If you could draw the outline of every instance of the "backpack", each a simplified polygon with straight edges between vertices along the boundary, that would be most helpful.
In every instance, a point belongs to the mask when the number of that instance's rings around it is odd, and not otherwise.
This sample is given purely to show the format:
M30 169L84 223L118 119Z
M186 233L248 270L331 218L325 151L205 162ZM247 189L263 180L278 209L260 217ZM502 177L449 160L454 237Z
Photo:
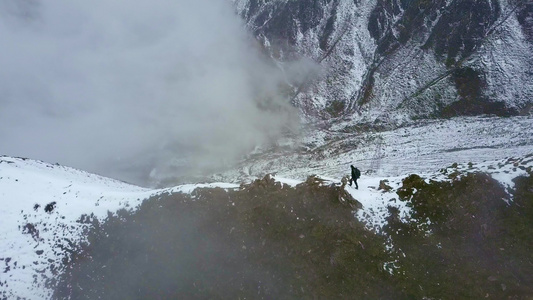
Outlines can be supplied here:
M358 168L354 168L353 172L354 171L355 178L359 178L361 174L359 169Z

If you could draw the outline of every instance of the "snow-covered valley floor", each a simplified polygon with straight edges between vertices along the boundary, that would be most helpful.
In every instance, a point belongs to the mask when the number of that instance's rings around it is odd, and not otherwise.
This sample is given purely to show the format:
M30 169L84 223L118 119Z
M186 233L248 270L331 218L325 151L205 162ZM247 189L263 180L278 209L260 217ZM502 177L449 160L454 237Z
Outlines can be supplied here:
M315 174L338 179L349 174L351 163L362 170L363 174L373 177L391 177L402 176L413 173L433 173L454 163L463 164L495 161L511 157L521 157L533 152L533 116L508 118L490 117L465 117L441 120L423 120L395 129L378 131L373 129L367 129L350 121L340 122L320 128L310 127L297 137L286 139L274 150L270 149L256 154L243 161L239 167L213 176L216 180L227 181L240 180L244 181L271 173L288 178L303 180L308 176Z
M277 180L289 185L296 185L314 173L329 182L340 185L342 177L349 174L349 165L354 164L363 171L358 190L347 185L346 190L364 206L357 213L357 217L366 222L368 227L377 230L384 224L388 206L398 207L404 217L408 217L409 209L394 193L405 176L416 173L426 179L447 180L447 174L455 170L472 172L479 171L486 172L509 189L513 188L512 178L526 174L526 168L533 168L533 117L500 118L475 117L446 120L422 121L416 124L392 130L375 132L358 131L355 125L349 122L338 123L325 129L313 130L293 139L288 139L275 150L252 155L238 167L212 176L205 180L219 183L182 185L163 189L147 189L70 168L27 159L0 156L0 294L0 298L48 299L52 292L43 286L44 278L52 276L49 265L59 265L65 251L75 251L77 243L83 240L83 233L88 225L77 222L83 214L101 219L105 218L108 213L123 208L133 209L145 199L157 194L179 192L189 193L197 187L220 187L230 189L238 188L239 184L272 173ZM378 188L383 180L393 189L388 192Z

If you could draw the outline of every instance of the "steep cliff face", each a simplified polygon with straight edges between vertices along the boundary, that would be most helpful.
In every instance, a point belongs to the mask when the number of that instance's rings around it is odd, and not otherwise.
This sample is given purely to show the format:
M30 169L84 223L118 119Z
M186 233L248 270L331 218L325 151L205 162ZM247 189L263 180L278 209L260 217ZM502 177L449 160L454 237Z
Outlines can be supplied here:
M440 0L436 1L418 0L411 1L401 0L233 0L239 14L270 55L281 64L305 57L321 65L322 73L309 75L304 82L293 83L293 101L308 117L359 117L370 120L381 119L388 120L409 117L445 117L459 115L493 114L502 115L528 114L533 100L533 5L521 0Z

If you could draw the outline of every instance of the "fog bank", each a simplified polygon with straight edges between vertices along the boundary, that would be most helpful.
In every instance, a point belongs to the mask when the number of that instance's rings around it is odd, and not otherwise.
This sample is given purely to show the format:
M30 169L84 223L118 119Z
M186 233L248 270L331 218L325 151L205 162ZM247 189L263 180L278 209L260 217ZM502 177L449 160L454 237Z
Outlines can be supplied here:
M259 144L276 139L284 129L296 127L297 115L279 91L285 80L279 70L259 55L260 48L248 34L229 2L210 0L143 0L135 1L115 0L73 1L5 0L0 3L0 126L0 154L28 157L71 166L139 184L148 184L150 172L154 177L168 176L169 172L186 173L229 163Z

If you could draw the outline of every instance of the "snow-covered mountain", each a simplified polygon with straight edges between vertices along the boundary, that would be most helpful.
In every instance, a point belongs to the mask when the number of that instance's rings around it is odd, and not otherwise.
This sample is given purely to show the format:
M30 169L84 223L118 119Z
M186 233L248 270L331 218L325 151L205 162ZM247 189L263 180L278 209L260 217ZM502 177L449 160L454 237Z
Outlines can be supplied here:
M304 82L293 82L293 101L308 117L362 116L370 120L380 119L385 121L410 117L444 116L488 114L507 115L529 114L533 100L533 24L532 20L533 4L520 0L444 1L422 1L376 0L362 1L340 0L269 0L233 0L238 13L263 46L268 54L290 73L290 62L302 58L310 59L321 66L322 73L310 73Z
M157 188L145 188L67 167L30 159L0 156L0 299L50 299L55 290L51 278L59 276L88 239L93 224L119 215L116 211L125 210L133 214L146 202L157 207L164 198L172 207L173 195L183 195L188 202L217 201L225 220L233 217L253 231L266 232L262 226L278 225L280 233L293 223L276 223L269 213L287 213L292 222L312 225L317 236L327 235L329 229L309 218L305 220L284 204L284 196L309 193L310 201L298 199L303 208L320 207L323 195L334 199L327 208L342 208L350 223L355 219L366 235L386 243L376 243L384 255L403 253L384 232L391 220L420 227L429 236L429 219L417 219L415 203L399 194L410 174L422 176L418 184L452 187L470 174L480 174L477 190L483 190L483 183L498 192L485 198L506 214L516 193L525 204L529 202L533 159L533 3L521 0L413 0L232 0L237 12L260 43L260 48L285 73L289 86L282 87L306 121L298 134L291 130L281 139L258 147L234 166L225 166L214 174L182 175L172 162L162 161L169 172L153 169L150 176ZM362 170L358 190L345 184L351 163ZM276 210L269 211L269 197L264 202L265 213L256 210L252 201L265 195L277 197ZM392 256L379 271L392 275L398 269ZM219 215L207 211L211 202L201 202L200 216L208 220ZM339 255L334 248L325 265L334 268ZM228 105L228 119L236 119L242 111ZM213 146L199 133L197 142L205 148ZM305 234L291 232L289 239L305 241ZM364 244L357 238L357 250L367 256ZM261 119L251 118L254 122L275 122L273 117ZM236 132L228 144L245 137ZM474 223L482 226L483 235L490 230L490 225ZM238 218L249 211L256 219ZM238 251L252 250L242 241ZM166 230L160 224L151 229L160 232ZM508 287L503 283L496 289L505 291ZM265 238L255 246L269 244ZM209 155L214 160L225 159L216 155ZM500 280L490 275L489 282ZM247 239L246 230L238 230ZM410 190L412 199L418 191ZM177 186L178 182L194 182ZM518 190L517 177L522 182Z

